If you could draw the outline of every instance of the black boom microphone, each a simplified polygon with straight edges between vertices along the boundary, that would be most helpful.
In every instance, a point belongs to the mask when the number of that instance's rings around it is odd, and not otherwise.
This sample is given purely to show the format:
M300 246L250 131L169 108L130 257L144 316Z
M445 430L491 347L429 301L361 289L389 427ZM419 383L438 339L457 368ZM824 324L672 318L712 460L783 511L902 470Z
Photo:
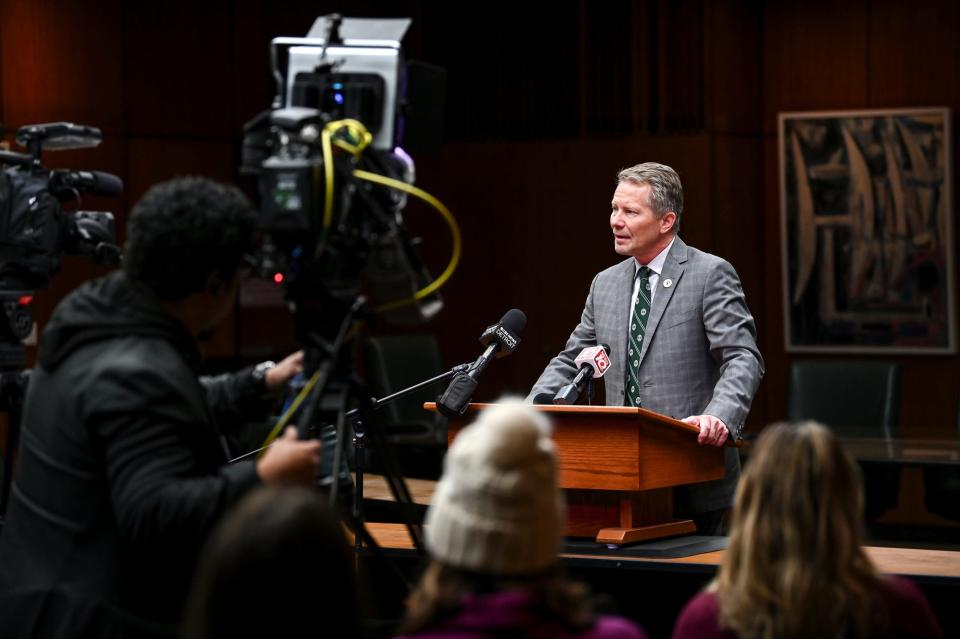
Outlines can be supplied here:
M457 373L437 402L439 411L449 417L463 414L478 384L477 379L493 357L500 358L510 354L516 349L527 320L525 314L518 309L510 309L498 323L487 328L478 340L486 346L485 350L466 372Z

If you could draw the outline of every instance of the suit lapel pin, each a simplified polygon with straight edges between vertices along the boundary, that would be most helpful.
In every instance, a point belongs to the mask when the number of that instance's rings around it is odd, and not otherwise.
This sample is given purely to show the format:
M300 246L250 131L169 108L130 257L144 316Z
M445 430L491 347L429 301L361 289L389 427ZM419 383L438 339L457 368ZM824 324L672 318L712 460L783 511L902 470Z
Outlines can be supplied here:
M672 281L672 280L668 278L664 280L663 285L666 289L667 288L671 287L673 282Z

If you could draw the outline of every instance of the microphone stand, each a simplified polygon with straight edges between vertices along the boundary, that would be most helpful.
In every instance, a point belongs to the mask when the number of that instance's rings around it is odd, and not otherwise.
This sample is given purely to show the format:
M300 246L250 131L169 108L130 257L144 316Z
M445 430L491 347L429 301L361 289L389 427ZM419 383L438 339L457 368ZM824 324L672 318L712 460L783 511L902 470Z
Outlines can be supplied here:
M568 405L575 404L580 397L585 395L585 401L586 405L591 405L592 401L593 383L593 376L592 371L584 378L582 369L571 383L564 386L554 395L553 402L556 405ZM588 368L584 365L584 369Z
M363 510L363 481L366 463L365 454L368 434L365 428L361 408L356 408L347 412L345 416L350 422L354 433L355 463L355 493L354 516L358 525L355 530L355 551L359 555L363 547L363 537L361 533L365 529ZM391 468L385 475L389 487L402 512L414 546L419 553L423 554L422 539L422 526L414 523L413 502L405 481L403 481L398 468ZM430 385L449 380L455 375L469 369L470 364L461 364L444 373L379 399L370 397L362 408L372 413L381 407ZM374 447L383 447L386 443L386 437L375 428L370 434L375 440Z

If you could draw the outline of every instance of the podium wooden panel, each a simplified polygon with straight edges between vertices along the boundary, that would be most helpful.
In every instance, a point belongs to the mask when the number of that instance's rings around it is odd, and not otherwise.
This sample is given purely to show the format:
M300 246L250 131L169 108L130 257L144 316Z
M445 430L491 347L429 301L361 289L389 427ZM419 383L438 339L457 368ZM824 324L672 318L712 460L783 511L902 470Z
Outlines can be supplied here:
M692 520L673 520L672 486L722 479L725 472L723 448L697 444L698 427L641 408L535 405L535 409L547 413L553 422L559 465L559 483L566 493L568 510L566 535L595 537L599 543L622 544L696 532ZM462 418L450 420L448 441L453 441L460 429L473 420L476 412L492 404L471 404ZM427 403L425 409L436 410L435 403Z

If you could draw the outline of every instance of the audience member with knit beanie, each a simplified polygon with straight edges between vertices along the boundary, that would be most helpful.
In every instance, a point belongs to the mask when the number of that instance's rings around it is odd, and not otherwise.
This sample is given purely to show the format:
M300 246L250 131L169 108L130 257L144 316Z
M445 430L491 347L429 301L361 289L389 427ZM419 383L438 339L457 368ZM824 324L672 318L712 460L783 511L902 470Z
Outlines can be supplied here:
M432 560L411 598L402 631L408 639L479 639L485 637L516 637L572 639L644 639L644 632L625 618L593 615L585 588L562 577L558 564L565 515L563 496L556 483L556 458L547 418L519 401L509 400L483 411L477 421L463 430L452 444L444 464L444 471L426 518L425 541Z
M863 509L862 487L857 467L828 428L811 421L798 424L778 424L765 428L752 452L735 496L729 544L715 580L683 608L673 632L674 639L805 639L814 637L939 639L943 635L925 597L909 579L879 575L862 547L861 524Z

